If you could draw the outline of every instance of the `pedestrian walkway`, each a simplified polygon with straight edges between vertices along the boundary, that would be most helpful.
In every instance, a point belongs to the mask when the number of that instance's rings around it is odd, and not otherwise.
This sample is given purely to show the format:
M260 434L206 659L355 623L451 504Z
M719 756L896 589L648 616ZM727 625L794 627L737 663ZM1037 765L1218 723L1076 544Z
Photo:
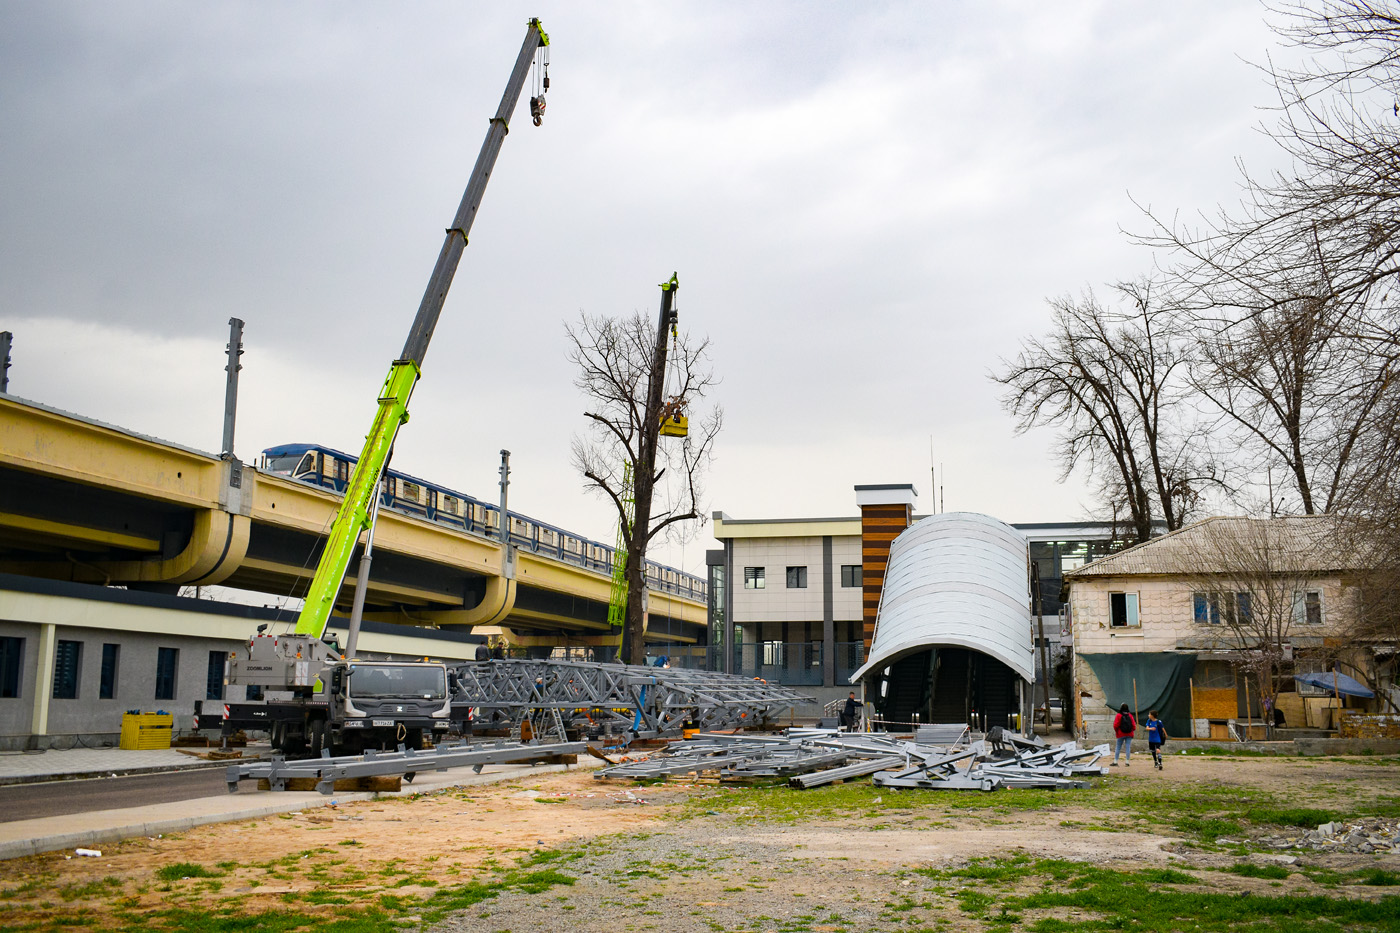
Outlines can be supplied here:
M178 749L130 750L109 747L77 747L66 750L46 750L42 752L0 752L0 785L72 778L128 775L186 768L220 766L227 762L211 763ZM256 747L247 754L256 756Z
M200 825L249 819L373 798L428 793L450 787L470 786L600 764L588 757L579 765L488 765L478 774L470 767L418 774L412 783L404 783L398 793L351 792L325 795L315 792L272 792L240 793L116 809L100 810L0 823L0 860L75 848L98 848L107 843L140 836L154 836L184 831ZM0 752L0 779L10 779L10 783L84 777L95 778L199 767L225 767L238 761L210 763L174 750L83 749L48 751L40 755Z

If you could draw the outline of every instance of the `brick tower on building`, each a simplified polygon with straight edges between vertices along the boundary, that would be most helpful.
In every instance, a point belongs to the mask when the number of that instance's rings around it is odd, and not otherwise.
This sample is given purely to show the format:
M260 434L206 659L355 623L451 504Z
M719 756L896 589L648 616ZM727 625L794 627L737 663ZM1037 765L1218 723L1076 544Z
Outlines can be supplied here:
M917 492L912 484L855 485L857 503L861 511L862 551L863 642L867 656L872 645L878 609L891 545L894 539L910 525Z

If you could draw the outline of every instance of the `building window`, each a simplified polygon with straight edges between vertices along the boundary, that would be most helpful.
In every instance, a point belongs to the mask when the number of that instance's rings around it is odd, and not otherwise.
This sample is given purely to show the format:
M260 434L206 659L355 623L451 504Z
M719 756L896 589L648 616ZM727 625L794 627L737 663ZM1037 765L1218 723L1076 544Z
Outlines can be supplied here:
M206 692L206 699L215 700L222 700L224 696L224 680L227 652L221 651L210 651L209 655Z
M783 666L783 661L784 643L775 641L766 641L762 643L762 664L765 666Z
M1252 598L1249 592L1221 593L1208 593L1198 592L1193 594L1193 619L1198 624L1220 625L1222 622L1228 625L1248 624L1252 616Z
M787 588L807 588L807 566L786 567L786 584Z
M78 693L82 642L58 640L55 652L53 694L53 699L77 699Z
M118 666L119 645L106 642L103 646L100 676L99 699L114 699L116 691Z
M841 587L847 588L852 587L858 587L862 585L862 565L841 565Z
M174 700L176 693L177 685L178 649L165 647L159 647L158 652L154 700Z
M1315 625L1322 625L1323 618L1322 596L1320 590L1309 590L1295 594L1295 621L1300 624Z
M744 574L744 585L746 589L761 589L765 588L765 567L745 567Z
M0 638L0 698L19 698L22 680L22 657L24 638L6 636Z
M1139 627L1139 599L1137 593L1110 593L1111 627Z

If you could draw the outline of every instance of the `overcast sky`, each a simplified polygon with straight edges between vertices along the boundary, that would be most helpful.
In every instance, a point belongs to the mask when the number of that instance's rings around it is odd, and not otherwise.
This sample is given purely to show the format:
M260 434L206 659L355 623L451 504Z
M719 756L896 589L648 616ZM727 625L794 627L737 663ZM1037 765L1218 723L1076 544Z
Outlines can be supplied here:
M1153 259L1120 231L1146 227L1132 200L1186 215L1238 197L1237 157L1262 170L1279 158L1258 130L1270 93L1256 67L1275 43L1254 3L538 3L532 8L480 3L10 3L0 7L0 329L14 331L11 393L211 452L219 449L228 318L247 322L236 452L246 461L271 444L310 440L357 452L388 364L398 353L531 16L539 14L552 41L548 117L536 130L522 100L485 197L396 450L395 467L493 501L499 448L513 450L512 507L606 542L616 534L609 505L585 495L569 464L570 437L584 427L562 326L581 312L655 315L660 282L678 272L681 326L710 336L726 423L709 480L709 508L740 518L853 515L855 484L913 482L930 511L930 456L946 465L945 508L985 512L1010 522L1084 519L1092 508L1082 480L1060 483L1048 431L1017 438L987 374L1049 323L1045 299L1142 273ZM660 555L695 571L714 542L708 532Z

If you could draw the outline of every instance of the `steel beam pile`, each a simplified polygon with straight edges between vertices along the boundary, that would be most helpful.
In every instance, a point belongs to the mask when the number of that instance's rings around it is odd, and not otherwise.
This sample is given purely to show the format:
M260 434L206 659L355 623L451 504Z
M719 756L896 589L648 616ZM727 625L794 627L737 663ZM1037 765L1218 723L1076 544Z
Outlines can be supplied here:
M1081 788L1090 786L1083 778L1103 775L1104 769L1096 763L1111 751L1106 744L1083 750L1074 741L1050 748L1039 741L1008 735L1003 740L1013 748L1000 752L982 740L961 750L951 749L940 755L923 756L919 763L900 770L877 773L872 780L878 786L900 788L996 790L1002 787L1031 787L1053 789Z
M455 668L454 703L477 707L477 723L515 725L535 710L558 710L567 719L586 720L591 727L646 737L678 733L687 722L703 730L763 725L787 707L813 699L786 687L729 674L610 663L513 659L466 663Z
M1107 745L1084 750L1072 742L1052 748L1037 740L1006 735L997 749L985 741L956 746L936 746L901 740L882 733L840 733L833 730L790 730L786 737L709 734L673 744L648 760L609 767L594 773L597 779L647 779L687 776L715 779L722 783L773 783L784 780L793 787L805 788L872 775L875 784L882 787L990 791L1005 787L1071 788L1088 786L1081 778L1104 773L1098 761L1110 751Z
M538 762L587 752L586 743L527 744L506 742L491 744L465 744L441 745L427 752L401 748L395 752L366 751L363 755L331 757L327 754L318 759L286 760L278 756L266 761L230 765L226 773L229 793L236 792L242 779L266 779L272 791L286 790L289 782L298 779L315 780L317 792L328 795L333 792L335 782L341 780L398 775L410 782L418 772L441 771L459 767L471 767L478 772L487 764Z

